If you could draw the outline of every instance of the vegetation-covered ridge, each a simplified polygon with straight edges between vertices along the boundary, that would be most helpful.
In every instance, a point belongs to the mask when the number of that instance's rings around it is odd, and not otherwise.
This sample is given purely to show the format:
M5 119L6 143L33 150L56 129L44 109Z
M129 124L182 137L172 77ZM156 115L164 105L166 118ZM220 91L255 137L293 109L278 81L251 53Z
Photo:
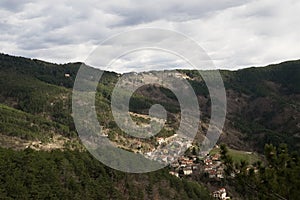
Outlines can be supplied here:
M170 177L166 169L154 173L137 176L123 174L103 166L84 151L76 132L72 117L71 106L72 89L77 72L82 63L55 64L37 60L0 54L0 137L1 165L0 194L3 199L49 198L54 199L68 198L107 199L171 199L208 199L208 193L200 184ZM251 68L234 71L220 71L223 78L227 96L227 116L225 124L219 143L224 143L230 147L227 163L239 163L231 169L243 171L238 167L246 166L240 162L245 158L252 162L257 160L256 155L265 153L265 144L273 144L271 154L277 156L275 164L266 156L265 165L261 165L262 172L256 172L254 178L249 176L250 169L245 173L240 173L237 180L225 179L227 185L233 185L240 194L244 194L242 188L248 188L245 194L252 198L271 199L271 196L260 195L270 189L280 197L292 199L296 194L293 187L284 188L282 193L274 182L279 181L287 182L292 181L295 185L299 184L291 176L299 178L298 164L296 153L285 155L285 167L278 164L283 156L281 143L286 143L291 152L300 152L300 78L300 61L289 61L283 63L257 68ZM180 116L180 108L176 97L169 89L156 85L147 85L138 89L130 99L130 116L140 125L149 124L148 111L152 104L162 104L168 112L166 125L158 135L147 140L130 137L119 129L113 119L110 106L111 93L120 75L113 72L105 72L97 88L96 99L96 108L98 120L104 131L103 134L122 148L131 151L143 153L157 147L160 141L166 141L175 134L179 124ZM189 70L178 70L194 89L202 112L199 133L195 140L195 146L202 140L201 135L206 133L210 116L210 96L205 84L197 71ZM95 187L99 187L102 192L91 192ZM240 152L257 152L249 156ZM262 187L260 183L266 183L269 187ZM262 188L250 188L256 185ZM15 185L19 188L14 193ZM254 171L260 169L256 165ZM33 149L48 151L33 151ZM45 175L52 174L51 178ZM249 195L252 191L254 196ZM104 183L109 184L107 188Z
M272 143L277 145L283 142L287 143L292 150L300 150L300 127L300 106L299 82L300 72L300 61L296 60L258 68L251 68L234 71L220 71L223 78L227 95L227 118L220 142L224 142L233 148L248 151L256 151L263 152L265 143ZM55 64L37 60L0 54L0 103L27 113L33 114L52 122L61 127L56 132L62 133L66 136L75 137L76 133L71 114L71 99L72 87L78 70L82 63ZM130 110L135 113L146 114L151 105L158 103L163 105L169 112L168 116L167 127L161 131L160 136L165 137L173 135L178 124L180 107L174 94L168 89L152 85L148 85L137 90L132 97L130 103ZM120 75L112 72L104 72L99 85L96 97L96 107L100 123L108 132L109 138L123 143L123 148L128 148L130 142L114 122L110 109L111 92ZM179 70L190 83L194 89L197 96L202 114L202 123L208 122L210 114L210 100L208 91L198 72L191 70ZM17 131L3 131L2 134L9 134L19 132L22 138L37 134L27 130ZM202 124L200 132L205 134L208 125ZM133 118L139 123L144 123L144 118ZM28 132L28 136L24 136L24 132ZM7 126L3 124L0 128ZM149 145L144 145L149 149Z

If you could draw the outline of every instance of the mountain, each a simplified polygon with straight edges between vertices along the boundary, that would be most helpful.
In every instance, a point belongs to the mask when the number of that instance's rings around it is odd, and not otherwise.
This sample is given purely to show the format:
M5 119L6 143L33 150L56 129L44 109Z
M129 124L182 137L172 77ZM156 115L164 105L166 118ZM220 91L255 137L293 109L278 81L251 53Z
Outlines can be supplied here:
M106 199L166 199L170 198L179 199L209 199L208 191L200 184L193 181L182 180L169 175L166 169L151 173L140 175L122 173L104 166L88 154L77 135L71 112L71 101L72 89L77 72L82 63L55 64L33 59L0 54L0 140L1 152L0 163L1 173L0 197L19 198L82 198L93 199L97 198ZM300 59L267 66L230 71L220 70L225 86L227 98L227 115L225 124L219 143L225 143L231 148L238 150L263 152L266 143L271 143L277 146L281 143L286 143L291 151L300 151ZM174 135L180 116L180 107L176 97L171 91L158 85L146 85L135 92L130 101L130 107L131 115L135 121L141 124L148 124L147 112L151 105L159 103L164 106L168 112L168 117L165 128L157 135L161 137L168 137ZM134 143L137 141L123 133L114 122L110 108L111 93L120 75L116 73L105 71L97 88L96 103L96 108L98 119L110 139L124 149L135 151ZM202 114L201 125L199 132L205 134L210 117L210 97L206 86L198 72L191 70L178 70L192 86L197 96ZM142 151L146 151L156 146L155 137L149 141L140 140ZM99 189L96 193L92 191Z
M151 173L143 174L126 174L105 166L86 152L77 135L71 114L71 94L75 77L81 63L73 63L62 65L53 64L42 61L0 54L0 152L0 178L0 199L131 199L210 199L209 192L201 184L186 180L182 180L170 175L166 169ZM100 86L101 94L97 100L108 108L108 97L112 85L117 79L117 74L105 72ZM111 120L106 120L107 125L111 124Z
M300 89L300 61L291 61L260 68L252 68L230 72L223 72L223 76L227 92L228 102L228 122L225 131L231 128L233 133L236 131L240 132L240 140L250 144L248 145L255 150L262 150L265 143L272 143L278 145L283 142L288 144L291 149L299 151L300 115L299 111ZM230 140L232 134L230 129L226 137ZM234 138L232 140L234 146Z

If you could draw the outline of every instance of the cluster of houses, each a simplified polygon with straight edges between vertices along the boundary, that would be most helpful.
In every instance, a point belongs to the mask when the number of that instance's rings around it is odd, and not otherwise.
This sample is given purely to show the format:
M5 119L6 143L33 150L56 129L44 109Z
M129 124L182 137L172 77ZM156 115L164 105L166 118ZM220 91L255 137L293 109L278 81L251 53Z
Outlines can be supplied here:
M179 161L171 164L171 169L170 174L180 178L186 176L188 176L194 173L208 173L210 179L211 178L215 178L213 179L220 178L220 179L224 178L224 168L222 163L220 160L220 154L216 154L212 156L208 155L204 158L203 162L199 162L199 161L196 156L182 156L177 160ZM227 196L226 189L224 188L219 188L221 189L215 191L211 194L214 198L222 200L226 200L231 199L231 198Z
M200 165L197 161L197 157L195 156L191 156L187 157L185 156L181 156L177 161L177 162L172 163L171 166L172 169L171 170L169 173L178 177L181 177L190 175L194 173L198 170Z
M231 198L229 197L227 197L226 190L225 188L221 188L218 190L213 192L212 195L214 198L222 200L227 200Z
M191 155L193 156L182 156L175 162L171 164L171 169L170 174L174 175L178 177L187 176L193 174L191 173L195 173L199 174L202 173L207 174L209 178L214 179L223 179L224 177L224 165L220 158L220 154L216 153L218 154L212 155L206 155L202 161L202 163L197 156Z
M224 168L225 168L224 164L221 160L221 154L217 153L213 155L209 154L209 152L202 152L202 155L199 156L195 155L183 155L179 157L174 161L170 165L170 169L169 173L179 178L180 178L194 174L205 174L211 179L224 179ZM184 149L188 148L192 148L194 146L185 146L189 144L188 141L178 139L176 134L168 138L157 138L158 149L150 152L144 153L145 157L155 160L160 161L167 162L171 163L169 157L173 158L179 155L178 149L184 148ZM227 197L226 190L225 188L220 188L220 189L211 193L212 197L223 200L230 199L230 197ZM165 147L168 146L169 148L164 149L159 147ZM218 146L215 147L218 148Z
M220 178L220 179L224 178L224 166L221 160L220 159L220 154L216 153L218 154L212 155L207 155L204 160L204 172L209 175L207 176L210 178Z

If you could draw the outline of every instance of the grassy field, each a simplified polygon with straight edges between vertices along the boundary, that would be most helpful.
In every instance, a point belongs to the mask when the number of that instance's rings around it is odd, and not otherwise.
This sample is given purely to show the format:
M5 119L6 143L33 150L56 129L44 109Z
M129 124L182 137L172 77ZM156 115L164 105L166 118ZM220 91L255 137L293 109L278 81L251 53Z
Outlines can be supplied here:
M231 156L234 162L241 162L239 161L243 160L247 161L250 164L254 163L259 160L261 160L260 156L256 153L254 152L250 152L242 151L231 149L228 148L229 155ZM210 155L213 155L220 152L220 150L219 148L215 148L211 150Z

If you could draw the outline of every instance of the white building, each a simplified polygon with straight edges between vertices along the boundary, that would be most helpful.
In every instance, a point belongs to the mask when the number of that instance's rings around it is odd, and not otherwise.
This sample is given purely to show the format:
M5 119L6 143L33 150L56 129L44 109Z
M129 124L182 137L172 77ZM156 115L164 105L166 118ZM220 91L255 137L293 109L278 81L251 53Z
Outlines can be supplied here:
M184 175L189 175L193 173L192 168L191 167L187 167L183 169Z
M218 199L225 200L230 199L230 197L227 197L226 190L225 188L220 188L220 189L214 192L213 193L213 197Z

